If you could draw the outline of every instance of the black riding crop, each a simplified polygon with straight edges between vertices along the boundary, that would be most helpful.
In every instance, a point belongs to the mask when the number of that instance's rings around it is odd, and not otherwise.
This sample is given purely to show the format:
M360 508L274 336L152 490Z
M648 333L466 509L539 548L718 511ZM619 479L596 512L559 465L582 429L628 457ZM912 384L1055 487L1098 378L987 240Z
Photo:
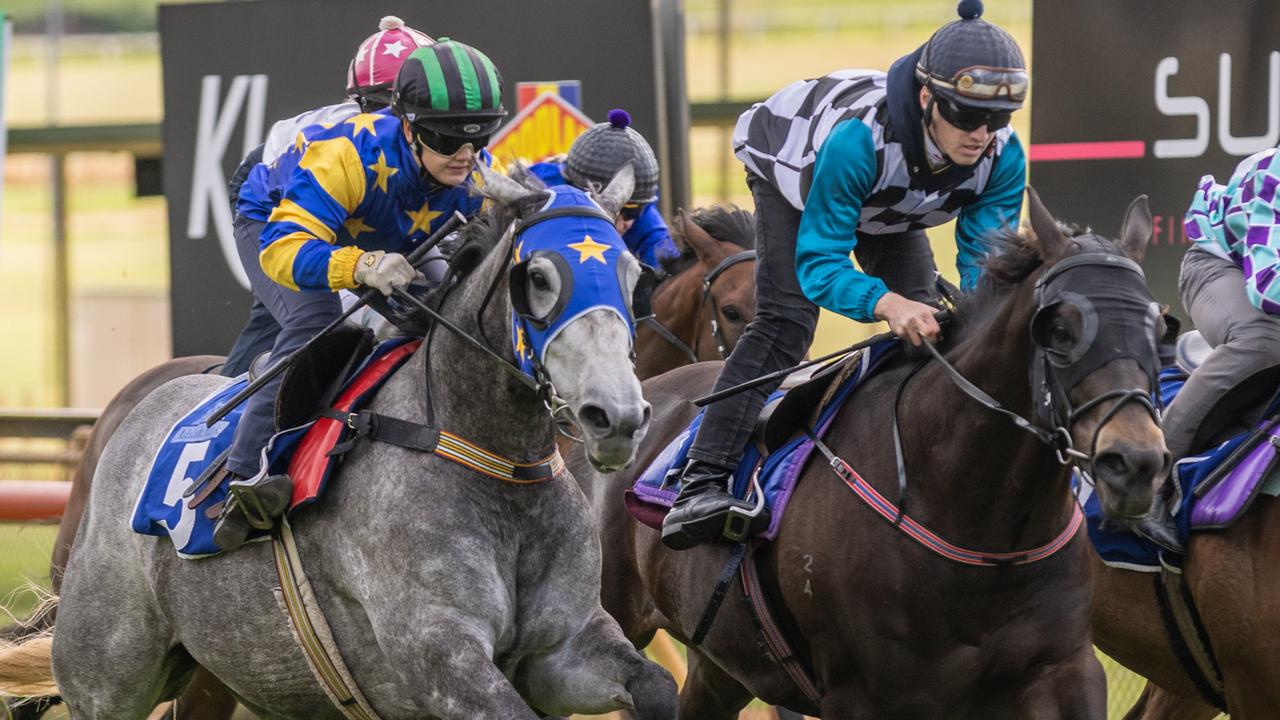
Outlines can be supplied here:
M893 332L883 332L847 347L775 372L760 376L732 387L697 398L693 402L694 406L701 407L777 379L784 378L794 372L870 346L893 337ZM954 315L948 309L935 313L935 320L941 325L951 320Z
M328 325L303 345L278 361L211 414L206 422L206 426L211 426L258 391L267 383L291 364L301 354L321 338L339 326L358 310L364 307L380 295L381 291L375 288L368 288L360 293L358 300ZM449 219L420 245L405 257L415 268L421 263L425 261L427 253L461 225L467 223L467 218L456 210Z

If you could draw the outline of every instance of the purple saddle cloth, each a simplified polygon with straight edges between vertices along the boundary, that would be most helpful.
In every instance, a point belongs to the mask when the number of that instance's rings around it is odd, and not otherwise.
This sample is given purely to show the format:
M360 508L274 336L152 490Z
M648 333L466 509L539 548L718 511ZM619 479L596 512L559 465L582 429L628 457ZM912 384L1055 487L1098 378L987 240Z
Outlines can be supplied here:
M1235 522L1252 503L1263 483L1275 471L1280 453L1280 425L1271 427L1243 458L1226 472L1225 476L1191 504L1190 530L1226 528Z
M749 446L735 474L734 493L739 499L747 496L754 476L759 484L771 513L771 524L759 537L769 541L776 537L782 517L798 479L815 447L811 440L803 435L791 440L763 459L754 445ZM680 486L679 474L687 459L687 454L704 414L699 413L688 427L678 434L654 460L625 494L625 502L630 513L643 524L658 529L679 492ZM832 396L831 401L821 410L814 430L817 437L823 437L840 409L856 387L883 365L886 359L895 355L900 346L896 340L891 339L868 348L854 361L859 364ZM782 393L775 392L770 401Z

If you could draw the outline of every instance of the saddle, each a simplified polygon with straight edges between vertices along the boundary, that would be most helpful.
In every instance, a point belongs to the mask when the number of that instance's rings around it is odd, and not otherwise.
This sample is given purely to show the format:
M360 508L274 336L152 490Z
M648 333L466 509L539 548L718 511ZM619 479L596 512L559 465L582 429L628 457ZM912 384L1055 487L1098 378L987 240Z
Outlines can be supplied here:
M767 402L758 416L751 440L762 456L768 456L815 422L817 415L828 402L832 393L844 382L858 365L862 353L855 352L837 358L828 363L803 369L789 375L778 389L785 393Z

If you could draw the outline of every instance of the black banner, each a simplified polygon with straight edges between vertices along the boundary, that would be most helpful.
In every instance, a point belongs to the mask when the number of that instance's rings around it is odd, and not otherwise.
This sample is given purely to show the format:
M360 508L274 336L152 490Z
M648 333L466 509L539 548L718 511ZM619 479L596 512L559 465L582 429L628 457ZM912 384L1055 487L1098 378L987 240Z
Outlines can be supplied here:
M517 81L581 80L585 114L601 122L610 108L625 107L632 115L634 128L651 141L662 165L664 203L679 206L688 197L687 108L684 98L682 19L677 0L558 0L554 3L499 0L390 0L375 7L332 0L275 0L266 2L207 3L159 6L164 92L164 189L168 200L173 346L174 356L226 352L247 317L250 296L239 275L225 183L246 151L260 143L273 122L309 109L344 100L346 68L360 41L377 30L381 15L392 14L433 37L449 37L474 45L490 56L503 74L506 106L514 113Z
M1156 232L1144 264L1154 294L1185 319L1177 291L1178 268L1188 243L1181 223L1201 176L1212 173L1224 185L1242 158L1280 143L1280 3L1249 0L1037 0L1034 9L1033 43L1031 180L1050 209L1063 220L1091 226L1109 238L1117 235L1124 210L1137 194L1149 194Z

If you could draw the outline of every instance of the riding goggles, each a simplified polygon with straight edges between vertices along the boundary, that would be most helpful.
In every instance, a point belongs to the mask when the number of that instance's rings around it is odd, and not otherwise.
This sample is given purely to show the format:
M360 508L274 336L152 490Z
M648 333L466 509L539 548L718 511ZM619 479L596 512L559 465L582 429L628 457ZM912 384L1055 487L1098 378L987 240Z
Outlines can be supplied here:
M962 108L939 96L935 96L937 107L941 116L946 122L959 129L966 132L973 132L985 126L989 132L994 132L1009 125L1012 112L992 112Z
M650 203L628 203L623 205L619 212L619 216L622 220L635 221Z
M414 122L411 127L417 140L431 150L441 155L452 156L468 145L472 147L474 151L478 151L486 146L501 120L499 119L474 122L465 120L450 124Z
M952 92L961 97L984 101L1003 99L1020 104L1025 101L1029 83L1026 71L1021 69L999 68L980 66L973 66L959 70L949 81L934 76L930 76L930 83L938 87Z

